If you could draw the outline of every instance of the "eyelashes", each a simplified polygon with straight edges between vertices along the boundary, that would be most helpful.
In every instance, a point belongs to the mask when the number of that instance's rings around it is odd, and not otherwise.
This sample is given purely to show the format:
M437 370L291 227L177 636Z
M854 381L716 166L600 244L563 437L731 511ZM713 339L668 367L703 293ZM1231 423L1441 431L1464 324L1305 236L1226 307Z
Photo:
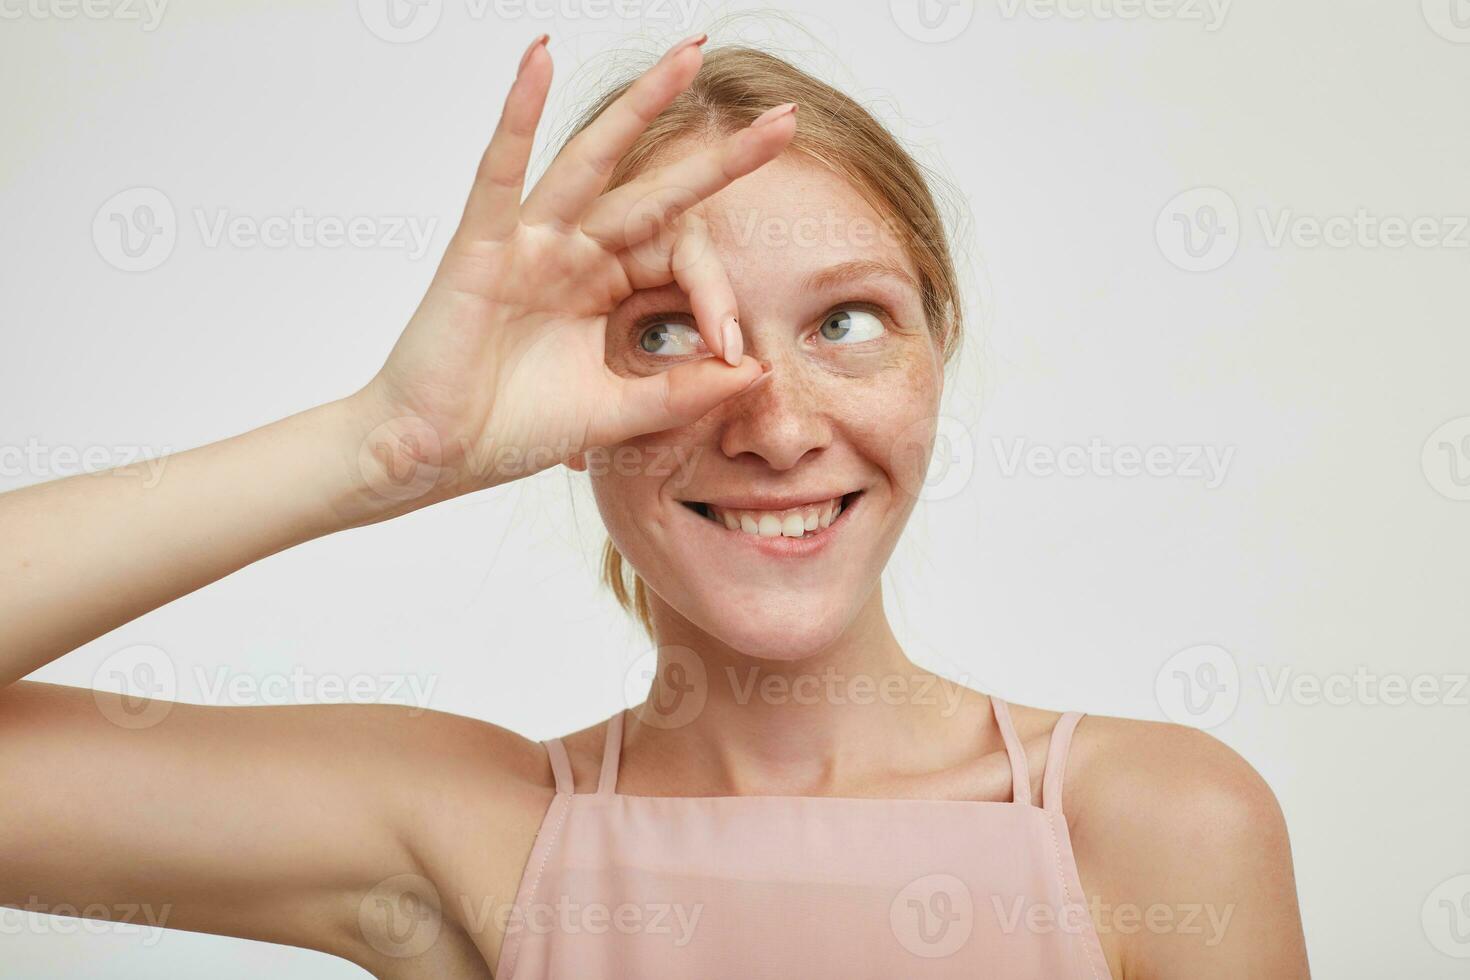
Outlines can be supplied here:
M802 340L826 347L857 347L883 339L896 325L892 314L881 304L868 300L852 300L833 305L817 320L814 328L804 331ZM626 346L635 356L654 362L709 353L691 315L685 312L657 312L640 317L629 327Z
M639 351L650 356L661 358L699 353L705 346L697 329L692 323L663 316L656 316L634 331L636 346Z

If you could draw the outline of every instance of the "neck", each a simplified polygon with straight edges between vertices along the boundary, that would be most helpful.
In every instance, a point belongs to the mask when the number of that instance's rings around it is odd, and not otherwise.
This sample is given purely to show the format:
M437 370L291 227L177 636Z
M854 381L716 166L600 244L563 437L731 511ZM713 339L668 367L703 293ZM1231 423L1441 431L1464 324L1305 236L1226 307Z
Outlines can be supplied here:
M972 733L985 730L975 718L987 708L969 691L914 664L903 651L886 618L880 589L876 587L854 622L830 644L798 660L782 661L751 658L710 636L654 597L655 638L659 647L658 668L647 701L636 710L627 741L666 778L711 794L841 794L843 787L885 780L905 771L933 772L973 750L973 739L952 737L962 728Z

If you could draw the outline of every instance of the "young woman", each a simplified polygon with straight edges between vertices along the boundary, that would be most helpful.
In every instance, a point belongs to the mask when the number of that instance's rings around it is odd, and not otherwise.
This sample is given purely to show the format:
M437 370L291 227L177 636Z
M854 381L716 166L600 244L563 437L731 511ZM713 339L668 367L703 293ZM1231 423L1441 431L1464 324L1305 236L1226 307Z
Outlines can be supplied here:
M782 61L749 48L703 52L703 36L676 45L639 79L602 99L528 195L522 182L553 71L543 36L526 51L456 232L429 291L378 375L352 396L170 460L161 484L76 477L0 497L0 903L167 907L169 927L324 949L385 977L719 977L1296 978L1308 975L1286 831L1273 795L1247 764L1209 736L1178 727L1020 707L962 687L936 699L934 678L907 660L884 616L879 577L912 509L932 442L945 364L960 334L955 276L940 220L920 169L861 106ZM384 706L173 707L154 724L123 727L109 695L19 680L42 665L148 611L286 547L501 484L559 463L587 471L609 533L608 579L659 644L659 668L647 703L566 737L539 744L482 721Z

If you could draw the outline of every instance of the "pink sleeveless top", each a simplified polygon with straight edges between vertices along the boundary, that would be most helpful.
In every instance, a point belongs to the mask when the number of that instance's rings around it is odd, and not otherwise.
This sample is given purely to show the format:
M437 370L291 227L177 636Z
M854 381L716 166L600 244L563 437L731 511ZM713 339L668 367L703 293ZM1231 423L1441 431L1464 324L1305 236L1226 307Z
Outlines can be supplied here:
M597 792L575 794L568 757L560 738L546 741L556 786L518 889L495 976L500 980L647 978L773 980L840 978L1005 978L1009 980L1101 980L1110 976L1080 883L1061 800L1066 755L1080 713L1063 714L1051 736L1039 803L1033 804L1026 758L1005 702L991 698L1013 774L1012 801L881 799L786 796L644 797L616 793L624 712L610 719Z

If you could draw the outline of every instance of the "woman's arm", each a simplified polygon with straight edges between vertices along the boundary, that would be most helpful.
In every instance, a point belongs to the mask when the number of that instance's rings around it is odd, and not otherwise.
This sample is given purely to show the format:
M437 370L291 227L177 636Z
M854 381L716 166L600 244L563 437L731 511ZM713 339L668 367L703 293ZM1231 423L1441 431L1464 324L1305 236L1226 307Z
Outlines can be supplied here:
M514 881L510 867L524 860L527 816L549 799L544 760L535 744L489 724L395 705L321 705L266 707L207 707L176 703L147 728L120 728L112 719L127 717L113 694L21 681L0 692L0 902L33 912L87 916L308 947L349 959L382 976L406 948L393 934L412 921L375 906L397 881L423 883L437 876L421 845L439 835L422 829L431 816L475 822L478 845L464 858L484 866L477 881ZM442 894L443 920L415 926L432 945L411 950L424 975L476 975L465 965L480 963L465 929L457 926L461 897Z
M367 963L387 957L372 930L375 889L403 874L443 882L445 839L473 881L513 888L548 790L545 758L536 744L480 722L386 706L227 708L173 705L146 727L121 726L115 695L14 681L72 648L267 555L319 536L526 476L591 449L693 421L761 376L761 364L742 355L732 288L691 206L780 154L795 133L791 106L608 192L609 172L651 120L691 83L701 63L697 38L673 48L571 142L522 201L523 179L552 76L543 38L526 51L460 222L426 295L378 374L354 395L240 436L169 458L157 487L113 473L78 477L0 496L0 903L37 909L147 907L168 926L313 946ZM672 283L687 293L705 349L649 377L622 378L605 364L607 314L634 291ZM427 976L463 973L494 959L485 936L445 924L443 938L422 954ZM487 898L508 903L510 894L443 895L445 918Z
M167 459L158 486L105 474L81 476L0 496L0 685L14 681L72 648L264 556L321 535L532 474L590 449L693 421L761 376L761 364L743 354L732 289L692 205L779 155L794 134L794 112L784 110L604 194L612 166L658 113L689 85L701 62L697 38L670 50L561 152L523 202L522 187L536 126L551 82L551 59L539 41L526 54L478 173L463 217L428 291L378 375L355 395L234 438ZM636 380L615 375L605 363L607 313L636 289L676 283L688 294L708 355Z
M1068 767L1065 803L1085 892L1099 898L1091 910L1110 960L1121 966L1120 980L1234 980L1241 977L1306 980L1309 972L1286 823L1273 793L1256 771L1231 749L1205 732L1183 726L1090 716L1082 721Z
M405 921L371 907L384 882L430 880L421 856L423 798L444 799L471 786L484 841L485 881L512 880L527 814L535 812L543 762L534 743L495 726L397 706L344 705L234 708L129 701L111 693L21 681L0 691L0 904L45 913L104 915L115 920L303 946L345 957L382 976L401 949L393 930ZM360 463L362 409L346 401L332 403L230 439L170 457L156 487L118 472L81 476L0 496L0 533L6 563L0 578L0 672L6 682L122 623L275 552L339 529L374 521L431 498L396 501L372 489L388 474L370 456ZM464 976L479 959L470 937L451 920L415 927L435 941L414 960L434 972Z
M264 557L334 531L386 517L395 502L371 491L357 457L367 434L359 420L366 416L350 399L325 405L232 438L166 458L155 486L143 478L141 465L51 482L0 495L0 688L59 656L135 618Z

